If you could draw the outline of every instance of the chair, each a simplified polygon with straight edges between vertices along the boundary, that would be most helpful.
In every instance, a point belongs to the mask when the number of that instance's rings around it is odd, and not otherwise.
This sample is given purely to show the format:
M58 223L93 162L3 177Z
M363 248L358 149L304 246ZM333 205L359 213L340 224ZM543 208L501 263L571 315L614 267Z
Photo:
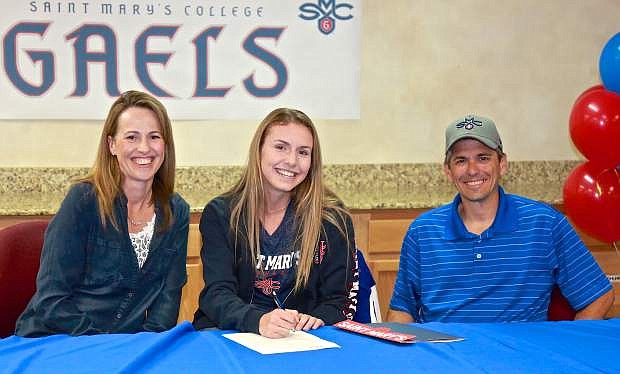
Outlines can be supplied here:
M187 272L187 282L183 288L178 319L177 322L179 324L185 321L192 321L195 313L198 308L199 295L204 287L203 269L200 255L202 244L202 237L199 229L199 225L194 223L190 223L189 227L186 266Z
M548 320L551 321L574 320L576 312L570 305L566 299L562 294L559 288L557 286L552 289L551 298L548 310Z
M23 311L30 300L36 289L36 277L39 269L40 257L45 231L49 222L40 220L34 220L13 225L0 230L0 302L2 306L0 310L0 338L14 334L16 320Z
M359 285L357 309L353 320L357 322L366 323L375 323L382 322L377 291L376 284L369 268L365 260L361 250L357 249L357 257L359 272Z

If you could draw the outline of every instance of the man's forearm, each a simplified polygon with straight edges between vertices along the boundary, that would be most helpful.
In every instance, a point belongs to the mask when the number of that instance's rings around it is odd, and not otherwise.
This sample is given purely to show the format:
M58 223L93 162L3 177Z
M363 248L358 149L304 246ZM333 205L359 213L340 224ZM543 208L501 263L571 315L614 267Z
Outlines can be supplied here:
M408 323L415 322L413 318L410 314L405 312L388 309L387 317L386 318L387 322Z
M575 320L592 319L603 319L611 307L614 301L614 293L613 289L612 289L594 301L585 308L580 311L576 313Z

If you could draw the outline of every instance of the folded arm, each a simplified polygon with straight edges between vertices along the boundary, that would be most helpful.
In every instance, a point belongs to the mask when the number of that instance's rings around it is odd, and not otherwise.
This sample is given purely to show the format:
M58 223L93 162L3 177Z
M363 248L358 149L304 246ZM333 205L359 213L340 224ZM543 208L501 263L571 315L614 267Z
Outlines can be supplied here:
M170 230L174 233L173 245L174 247L174 256L171 264L168 268L168 273L162 276L165 278L163 288L151 306L148 308L147 315L143 328L146 331L153 331L157 332L167 330L175 326L177 322L181 299L182 289L187 280L186 264L188 232L189 226L189 207L184 201L183 204L179 204L179 210L175 217L175 221Z
M246 303L239 295L239 282L235 255L237 254L228 239L229 229L227 209L222 205L226 202L216 199L206 206L201 218L200 227L203 242L201 253L205 286L199 297L199 309L221 329L233 329L245 332L259 333L259 320L265 313ZM240 263L240 268L249 264Z
M93 212L85 212L82 203L85 194L83 186L79 185L72 188L63 202L59 210L48 226L41 255L41 263L37 279L37 290L32 305L34 312L48 329L50 334L63 333L74 335L92 334L101 333L100 329L96 328L85 312L79 310L72 298L74 286L81 282L85 269L87 238L87 229L84 217Z
M319 303L309 314L321 320L326 324L330 325L341 321L347 318L352 318L354 311L350 309L350 303L349 296L353 290L356 294L359 283L357 267L355 259L356 247L354 237L354 230L350 218L346 216L345 221L347 237L343 236L337 228L330 223L324 223L328 234L327 241L328 250L320 265L322 283L319 291L321 296ZM325 243L319 243L319 245L325 245Z

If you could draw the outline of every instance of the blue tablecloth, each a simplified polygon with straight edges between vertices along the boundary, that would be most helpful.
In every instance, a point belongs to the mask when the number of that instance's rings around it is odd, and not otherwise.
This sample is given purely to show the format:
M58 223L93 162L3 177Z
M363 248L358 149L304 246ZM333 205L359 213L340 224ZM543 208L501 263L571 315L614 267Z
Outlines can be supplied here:
M421 326L434 330L463 337L465 341L449 343L419 343L407 345L386 342L354 334L331 327L324 327L313 332L317 336L338 343L342 348L269 355L262 355L235 343L221 336L224 331L209 331L195 332L189 323L184 323L167 332L73 337L59 335L42 338L23 338L14 336L0 340L0 373L134 373L138 372L167 373L290 373L312 372L317 373L436 372L539 373L620 372L620 361L618 355L620 344L620 319L603 321L479 324L453 324L429 323Z

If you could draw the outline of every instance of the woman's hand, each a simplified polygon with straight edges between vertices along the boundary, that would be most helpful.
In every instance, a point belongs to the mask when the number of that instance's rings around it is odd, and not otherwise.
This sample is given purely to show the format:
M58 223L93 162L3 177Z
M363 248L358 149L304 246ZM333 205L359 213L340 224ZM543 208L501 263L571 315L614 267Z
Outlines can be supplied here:
M300 321L300 314L295 310L289 310L275 309L268 313L267 313L260 318L259 325L259 331L260 335L270 338L282 338L288 336L292 330L294 330Z
M324 326L324 322L320 319L306 314L303 314L299 313L299 321L294 329L298 330L302 330L307 331L311 329L316 329L322 326Z

